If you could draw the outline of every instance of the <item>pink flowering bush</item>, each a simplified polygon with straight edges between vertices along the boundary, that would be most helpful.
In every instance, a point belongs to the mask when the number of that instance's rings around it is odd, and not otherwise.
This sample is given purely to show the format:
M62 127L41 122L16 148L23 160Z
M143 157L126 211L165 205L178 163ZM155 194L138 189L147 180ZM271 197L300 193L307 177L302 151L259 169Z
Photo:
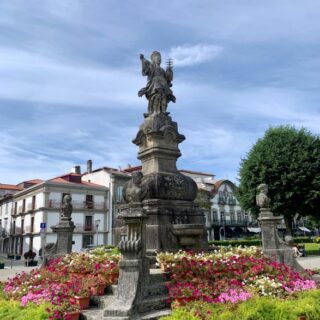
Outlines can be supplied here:
M182 305L192 300L220 303L224 302L235 303L246 300L255 295L264 296L286 297L294 292L316 288L316 283L311 279L311 272L300 273L296 272L284 264L272 260L260 254L253 255L243 254L245 255L237 254L222 256L219 259L215 258L211 259L204 254L193 254L190 252L184 254L180 253L178 260L170 264L171 280L168 286L170 301L182 300Z
M109 275L119 272L118 266L119 256L114 255L113 257L101 254L96 257L91 253L81 253L79 254L73 253L62 258L53 259L48 266L40 269L35 269L28 273L23 272L10 279L4 284L3 291L6 299L13 299L20 302L21 306L25 307L32 303L38 305L46 303L50 306L46 309L50 315L49 319L65 319L64 312L80 310L74 299L75 296L89 296L94 292L93 288L99 285L106 285L106 278L98 277L101 275Z
M244 301L252 297L252 294L248 292L241 289L230 289L226 292L224 292L219 295L215 300L215 302L220 303L226 302L237 303L240 301Z

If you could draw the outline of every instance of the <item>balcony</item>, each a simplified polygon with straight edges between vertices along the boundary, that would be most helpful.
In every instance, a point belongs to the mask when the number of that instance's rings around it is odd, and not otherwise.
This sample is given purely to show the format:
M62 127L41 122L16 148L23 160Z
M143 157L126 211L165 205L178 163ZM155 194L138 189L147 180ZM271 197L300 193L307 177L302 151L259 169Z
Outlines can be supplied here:
M76 224L75 227L74 232L95 232L97 231L95 226L93 225L88 225Z
M93 210L91 209L101 210L105 210L106 208L106 206L104 202L97 202L77 201L72 201L73 209L86 209ZM50 208L56 209L60 209L62 205L62 202L58 200L49 200L48 205L47 207Z
M235 220L213 220L212 222L212 226L235 226L246 227L248 224L249 223L245 220L239 220L233 219Z

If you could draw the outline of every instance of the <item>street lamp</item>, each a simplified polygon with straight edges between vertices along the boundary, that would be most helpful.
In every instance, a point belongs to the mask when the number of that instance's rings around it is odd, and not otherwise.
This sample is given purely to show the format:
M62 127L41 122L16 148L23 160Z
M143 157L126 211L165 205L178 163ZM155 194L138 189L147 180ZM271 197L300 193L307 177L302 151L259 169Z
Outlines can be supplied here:
M98 219L93 222L95 222L96 232L96 246L98 246L98 231L99 225L101 221L102 220Z

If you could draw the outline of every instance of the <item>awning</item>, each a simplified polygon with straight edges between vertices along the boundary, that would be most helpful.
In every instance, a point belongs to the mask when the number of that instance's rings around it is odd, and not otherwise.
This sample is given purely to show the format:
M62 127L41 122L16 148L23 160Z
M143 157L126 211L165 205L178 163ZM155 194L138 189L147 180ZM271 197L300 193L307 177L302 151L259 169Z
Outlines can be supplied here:
M305 227L300 227L299 228L301 231L310 232L312 231Z
M255 227L253 227L249 228L248 226L248 231L251 232L256 233L260 233L261 232L261 228Z

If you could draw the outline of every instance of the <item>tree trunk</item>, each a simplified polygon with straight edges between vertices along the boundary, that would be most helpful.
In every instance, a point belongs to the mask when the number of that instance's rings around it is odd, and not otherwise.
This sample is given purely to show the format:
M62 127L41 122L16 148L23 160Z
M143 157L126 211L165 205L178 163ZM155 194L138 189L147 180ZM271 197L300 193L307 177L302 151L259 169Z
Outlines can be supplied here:
M284 218L286 229L286 235L288 235L293 236L292 223L293 220L291 216L285 215Z

